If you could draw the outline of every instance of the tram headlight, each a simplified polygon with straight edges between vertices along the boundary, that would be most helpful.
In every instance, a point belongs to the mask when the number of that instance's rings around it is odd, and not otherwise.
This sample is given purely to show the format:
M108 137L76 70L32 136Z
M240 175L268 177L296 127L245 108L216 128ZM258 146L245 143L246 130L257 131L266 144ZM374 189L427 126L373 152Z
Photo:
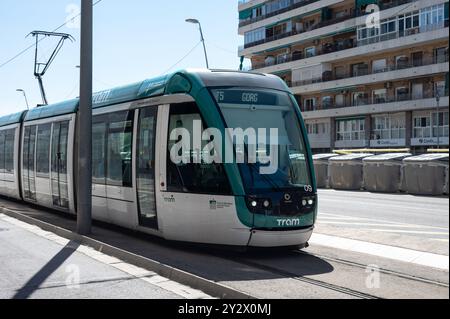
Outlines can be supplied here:
M266 211L271 209L272 207L272 203L270 199L264 198L258 198L250 197L248 198L247 199L247 204L250 210L255 213L260 213L264 214L265 212Z
M312 206L314 204L314 200L313 199L309 199L308 201L308 205Z

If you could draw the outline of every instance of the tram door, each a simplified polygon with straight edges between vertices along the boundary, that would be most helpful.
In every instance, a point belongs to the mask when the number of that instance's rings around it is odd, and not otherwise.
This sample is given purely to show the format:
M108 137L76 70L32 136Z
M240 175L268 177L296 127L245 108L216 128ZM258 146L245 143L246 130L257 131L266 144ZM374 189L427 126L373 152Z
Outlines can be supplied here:
M37 125L25 127L24 131L23 152L22 158L23 162L23 171L22 169L24 197L26 199L35 201L36 199L35 171L35 153L36 137L36 133Z
M136 174L137 180L136 187L137 191L139 222L140 226L158 229L157 213L156 208L155 183L155 150L156 134L157 112L157 107L149 107L144 109L140 110L139 115L137 145L137 169Z
M69 123L68 121L53 123L53 125L51 155L51 182L53 205L58 207L65 208L69 208L68 189L67 166L67 149L68 139Z

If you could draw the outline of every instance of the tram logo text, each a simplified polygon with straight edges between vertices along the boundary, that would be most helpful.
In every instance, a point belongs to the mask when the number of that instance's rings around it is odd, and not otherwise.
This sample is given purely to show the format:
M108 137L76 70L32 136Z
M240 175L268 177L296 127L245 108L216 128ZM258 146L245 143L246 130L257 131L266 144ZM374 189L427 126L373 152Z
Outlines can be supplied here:
M278 226L283 227L283 226L287 226L291 227L300 226L301 222L300 223L300 219L296 218L298 219L279 219L277 220Z

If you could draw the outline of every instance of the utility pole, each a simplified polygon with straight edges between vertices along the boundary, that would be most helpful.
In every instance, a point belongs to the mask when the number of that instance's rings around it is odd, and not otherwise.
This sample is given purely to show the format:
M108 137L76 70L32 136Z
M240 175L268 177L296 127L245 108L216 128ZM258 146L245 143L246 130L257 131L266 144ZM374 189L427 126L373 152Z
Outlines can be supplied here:
M206 65L207 69L209 69L209 62L206 47L205 41L200 21L196 19L191 18L185 20L186 22L194 24L198 24L200 33L201 41L203 45L204 52Z
M29 109L29 105L27 97L25 90L21 89L18 89L15 91L20 92L23 94L26 104L28 111Z
M91 232L92 216L92 71L93 39L93 0L81 0L81 27L80 72L80 99L77 123L78 141L78 168L77 172L78 176L77 201L77 232L81 235L86 235Z

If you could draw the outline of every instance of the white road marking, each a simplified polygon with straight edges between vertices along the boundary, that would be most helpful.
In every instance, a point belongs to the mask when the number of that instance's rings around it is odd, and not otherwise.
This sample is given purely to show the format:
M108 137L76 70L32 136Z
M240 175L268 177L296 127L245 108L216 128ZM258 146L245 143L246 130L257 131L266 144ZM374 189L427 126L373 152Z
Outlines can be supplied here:
M197 290L160 276L155 273L125 262L119 259L102 253L90 247L81 244L76 250L76 251L85 255L102 263L107 264L121 271L146 282L171 292L187 299L209 299L212 297L199 290ZM12 224L41 237L63 246L67 245L71 241L50 232L45 231L38 227L21 221L3 214L0 214L0 219L8 223Z
M356 240L314 233L313 234L309 244L315 245L314 244L336 248L381 257L426 266L441 269L448 271L449 269L449 256L441 255L419 251L385 245L372 243Z
M403 230L399 230L381 229L369 229L367 230L378 232L385 232L404 233L419 234L438 235L447 235L448 237L449 233L447 232L439 232L421 231Z
M347 225L368 226L386 227L397 228L425 228L429 229L446 230L448 230L444 228L423 226L418 225L400 224L383 224L369 223L351 222L331 221L321 221L319 218L318 223L321 224L338 224ZM448 232L444 233L448 235Z
M448 244L449 240L450 239L444 239L436 238L432 238L431 240L443 242L447 242Z
M337 214L321 213L319 211L318 219L319 223L322 218L324 219L353 220L375 222L379 223L388 224L392 226L399 225L405 225L420 228L418 227L433 229L437 229L450 231L448 227L440 227L423 225L415 224L403 223L376 219L357 217L338 215ZM327 216L333 216L331 217L325 217Z

